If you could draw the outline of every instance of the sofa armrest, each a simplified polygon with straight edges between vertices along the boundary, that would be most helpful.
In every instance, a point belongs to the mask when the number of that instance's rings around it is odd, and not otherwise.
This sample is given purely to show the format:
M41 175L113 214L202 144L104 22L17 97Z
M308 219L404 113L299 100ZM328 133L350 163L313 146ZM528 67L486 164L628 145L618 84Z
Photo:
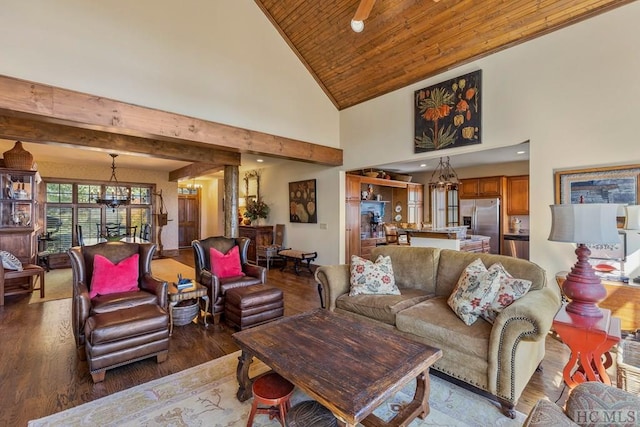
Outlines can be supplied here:
M168 290L168 284L167 282L154 277L147 273L141 277L140 284L140 288L150 293L155 294L158 300L158 305L163 308L167 310Z
M498 395L509 399L516 400L520 390L524 387L544 356L544 342L551 327L554 318L561 305L560 295L551 285L538 290L532 290L499 313L493 325L489 342L488 360L489 364L488 379L490 389L495 389ZM526 342L533 343L539 343L539 346L518 348ZM532 353L534 348L538 348L537 352Z
M346 264L342 264L340 265L335 265L321 266L316 269L315 276L316 281L322 286L323 297L324 303L324 307L332 311L335 309L335 303L337 298L342 295L349 292L350 286L350 266Z
M558 427L570 427L577 426L564 412L558 405L547 400L539 400L533 408L522 427L547 427L551 426Z

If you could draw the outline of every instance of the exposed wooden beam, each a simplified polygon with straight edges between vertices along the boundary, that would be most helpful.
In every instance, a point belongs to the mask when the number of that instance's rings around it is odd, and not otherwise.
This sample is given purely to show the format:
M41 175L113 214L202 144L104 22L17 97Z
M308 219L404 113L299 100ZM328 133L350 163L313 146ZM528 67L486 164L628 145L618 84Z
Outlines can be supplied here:
M177 181L181 179L185 179L196 178L196 177L214 173L223 170L225 165L215 165L207 163L196 163L174 170L169 173L169 181Z
M216 149L207 144L199 143L174 142L119 134L95 130L73 127L55 123L45 122L0 114L0 138L48 144L58 144L68 146L80 146L108 151L116 151L122 153L142 154L160 158L193 162L202 162L222 166L226 164L239 166L241 161L241 153Z
M70 127L88 129L121 135L180 143L191 142L206 144L219 149L272 156L287 159L334 166L342 166L342 150L321 145L245 129L131 104L97 96L4 76L0 76L0 113L7 115L13 114L36 121L61 124Z

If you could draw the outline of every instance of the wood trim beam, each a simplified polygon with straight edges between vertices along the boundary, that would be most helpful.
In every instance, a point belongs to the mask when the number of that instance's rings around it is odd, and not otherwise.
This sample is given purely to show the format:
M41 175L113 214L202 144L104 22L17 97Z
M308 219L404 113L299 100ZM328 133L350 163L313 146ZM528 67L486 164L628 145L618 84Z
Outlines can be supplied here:
M241 153L216 149L206 144L183 143L132 136L81 128L4 115L0 111L0 138L47 144L57 144L67 146L79 146L113 152L147 155L152 157L193 162L202 162L217 165L241 165Z
M331 166L340 166L343 162L343 150L325 146L236 127L131 104L97 96L0 75L0 114L9 115L16 115L36 121L61 124L70 127L88 129L107 133L179 143L202 143L223 150L264 155Z
M216 165L207 163L195 163L169 172L169 181L177 181L181 179L189 179L218 172L224 169L224 164L220 165ZM237 164L232 166L238 166Z

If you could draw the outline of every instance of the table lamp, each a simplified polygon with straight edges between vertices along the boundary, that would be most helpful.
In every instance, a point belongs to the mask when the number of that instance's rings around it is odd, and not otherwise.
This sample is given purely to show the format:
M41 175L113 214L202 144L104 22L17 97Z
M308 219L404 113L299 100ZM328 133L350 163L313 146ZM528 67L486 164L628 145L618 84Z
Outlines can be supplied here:
M602 317L602 313L597 304L606 297L606 290L589 262L590 251L586 244L614 244L620 241L616 225L617 204L560 204L550 205L552 216L552 226L548 240L552 241L576 243L577 247L575 251L578 260L566 277L562 289L567 298L571 300L567 306L565 311L587 317Z

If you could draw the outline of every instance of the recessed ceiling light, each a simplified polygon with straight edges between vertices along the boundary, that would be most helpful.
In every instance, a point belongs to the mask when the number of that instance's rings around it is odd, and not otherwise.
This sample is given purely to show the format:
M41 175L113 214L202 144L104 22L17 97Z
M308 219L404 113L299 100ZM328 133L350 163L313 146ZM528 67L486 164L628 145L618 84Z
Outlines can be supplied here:
M265 161L262 159L259 159L255 160L259 163L261 163Z
M525 154L527 152L525 151L517 151L516 154L521 155L521 154Z
M424 164L420 164L420 167L426 167L427 165L423 163Z

